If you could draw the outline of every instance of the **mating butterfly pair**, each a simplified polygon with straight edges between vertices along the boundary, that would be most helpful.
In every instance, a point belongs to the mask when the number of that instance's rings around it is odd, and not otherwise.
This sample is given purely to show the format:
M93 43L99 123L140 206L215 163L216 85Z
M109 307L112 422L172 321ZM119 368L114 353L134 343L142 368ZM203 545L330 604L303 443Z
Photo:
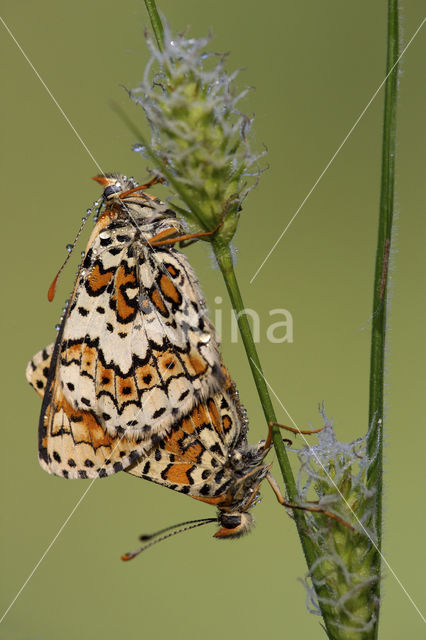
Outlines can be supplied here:
M268 475L269 467L261 463L270 446L270 440L253 445L246 443L247 419L233 382L222 364L214 329L206 316L205 305L197 279L185 256L172 247L177 240L191 238L166 204L149 195L125 176L111 174L95 178L104 188L103 201L80 267L70 301L63 315L56 342L35 355L27 367L26 378L43 399L39 427L39 457L41 465L47 472L67 478L93 478L104 477L123 470L216 506L219 510L216 537L237 537L250 529L254 520L248 510L257 500L259 483Z

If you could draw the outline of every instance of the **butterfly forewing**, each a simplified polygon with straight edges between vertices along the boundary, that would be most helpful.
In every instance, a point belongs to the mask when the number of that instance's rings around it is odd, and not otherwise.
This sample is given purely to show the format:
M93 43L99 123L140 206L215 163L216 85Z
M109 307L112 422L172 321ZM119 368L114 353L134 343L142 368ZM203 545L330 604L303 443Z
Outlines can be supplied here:
M173 249L152 249L140 235L140 230L128 227L103 229L86 253L64 325L63 336L56 346L60 355L59 376L66 398L74 408L93 411L111 435L117 435L121 429L144 438L148 444L152 435L162 436L173 422L190 411L195 404L220 387L222 383L218 349L213 328L205 317L204 302L195 277L185 257Z
M39 450L42 466L51 472L70 477L95 477L112 473L131 463L165 435L173 424L222 387L223 377L214 329L205 315L205 304L196 278L185 256L171 247L150 247L149 239L172 227L180 232L180 225L163 203L147 196L127 204L121 202L107 206L92 232L67 310L63 318L56 343L36 355L28 366L27 377L38 393L44 396L39 426ZM68 467L64 461L73 460Z

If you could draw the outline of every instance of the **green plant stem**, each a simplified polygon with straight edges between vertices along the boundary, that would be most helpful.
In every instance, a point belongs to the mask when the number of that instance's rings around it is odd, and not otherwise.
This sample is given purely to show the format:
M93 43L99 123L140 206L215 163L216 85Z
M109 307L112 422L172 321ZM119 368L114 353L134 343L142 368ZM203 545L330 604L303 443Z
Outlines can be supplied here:
M379 550L381 549L382 535L383 434L384 363L385 359L385 348L388 274L391 243L394 201L397 91L398 66L396 62L399 54L398 0L388 0L387 37L387 52L386 75L389 74L385 87L384 112L382 147L382 165L379 222L374 285L371 348L370 373L369 422L372 427L369 435L368 452L370 456L375 456L375 462L371 465L367 481L369 487L374 487L376 491L376 521ZM380 582L377 583L375 596L380 597ZM377 554L377 571L380 572L380 555ZM376 625L376 638L378 625Z
M213 240L212 245L228 291L237 320L252 373L261 402L263 410L267 423L277 421L267 385L264 377L246 313L233 266L232 257L229 246L219 241ZM286 451L282 439L278 426L273 428L273 439L280 467L285 481L289 499L293 502L297 500L297 488Z
M155 0L145 0L146 9L149 15L154 34L155 34L157 45L160 51L163 51L164 47L164 31L162 23L155 4Z
M212 244L217 261L222 273L233 308L235 313L245 349L262 406L265 417L267 422L276 422L276 418L268 389L267 383L264 377L250 327L234 270L232 256L229 246L219 239L213 239ZM298 502L297 488L288 457L283 442L279 427L274 427L272 434L273 442L278 461L286 488L289 500L294 503ZM305 517L303 512L295 510L294 517L308 567L310 571L316 559L315 550L310 539L305 533ZM323 602L319 602L329 639L333 639L333 630L328 623L332 621L332 611ZM317 589L322 598L327 598L329 594L324 586Z
M229 245L219 236L215 236L212 241L212 246L224 279L237 320L252 373L267 423L276 422L276 417L268 389L267 383L264 377L236 277L234 269L232 256ZM278 461L288 495L289 501L297 504L298 500L297 486L295 481L279 427L274 427L272 431L272 438ZM120 109L121 115L132 131L136 133L147 149L147 154L166 177L189 208L194 216L202 225L203 221L196 203L193 203L186 193L143 138L138 130ZM316 576L317 571L313 571L314 564L317 559L316 552L311 540L306 532L306 523L303 511L294 510L294 517L306 561L311 575ZM334 640L336 636L333 632L333 610L326 602L329 595L327 587L321 580L316 587L319 598L318 602L323 618L326 632L330 640ZM163 33L161 22L153 0L145 0L154 31L158 30L158 21L161 26L161 33ZM157 35L157 41L161 50L160 42ZM155 25L152 16L155 16Z

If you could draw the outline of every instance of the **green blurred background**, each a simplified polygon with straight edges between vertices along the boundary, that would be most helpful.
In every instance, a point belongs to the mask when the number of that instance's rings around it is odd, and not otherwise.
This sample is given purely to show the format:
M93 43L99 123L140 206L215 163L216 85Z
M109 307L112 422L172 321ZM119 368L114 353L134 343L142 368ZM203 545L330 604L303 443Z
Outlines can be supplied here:
M318 403L323 401L343 441L363 435L367 426L368 376L372 282L378 206L383 92L378 96L252 285L251 277L384 77L386 2L328 0L295 2L241 0L206 2L161 0L158 5L176 31L189 25L192 36L214 33L211 49L231 52L229 68L243 68L237 83L255 87L243 104L246 112L256 114L255 142L267 145L269 169L246 202L237 236L237 270L246 305L258 311L261 319L260 351L266 377L297 424L319 424ZM215 528L201 528L159 545L127 566L120 562L120 554L136 546L138 534L187 519L213 515L211 507L123 474L94 483L0 626L0 638L34 640L125 637L192 638L324 637L318 618L305 612L305 592L298 579L306 570L295 529L266 486L256 511L257 529L239 542L221 542L211 538ZM28 358L54 338L61 307L70 290L79 251L61 279L54 303L49 305L45 294L86 209L100 194L90 177L99 171L3 27L0 47L5 71L2 81L2 227L3 235L2 392L2 565L1 612L7 608L89 484L67 481L44 474L37 462L36 435L40 402L23 377ZM387 361L384 554L407 592L420 607L425 586L419 559L424 549L423 489L424 473L425 305L424 288L425 253L424 116L426 104L424 65L426 31L422 30L404 57L400 79L396 200L398 217L392 257L391 311ZM136 86L148 59L142 31L149 24L142 1L4 2L2 16L102 168L146 178L146 163L130 149L134 140L110 107L114 100L142 127L142 114L118 85ZM265 425L240 342L232 344L225 290L205 243L187 249L213 311L223 314L223 352L251 418L250 440L256 441L265 435ZM421 638L422 620L395 578L385 569L381 638ZM294 320L294 343L271 344L265 339L270 309L289 309ZM403 8L402 33L405 43L421 22L425 4L412 0ZM279 420L289 421L277 404Z

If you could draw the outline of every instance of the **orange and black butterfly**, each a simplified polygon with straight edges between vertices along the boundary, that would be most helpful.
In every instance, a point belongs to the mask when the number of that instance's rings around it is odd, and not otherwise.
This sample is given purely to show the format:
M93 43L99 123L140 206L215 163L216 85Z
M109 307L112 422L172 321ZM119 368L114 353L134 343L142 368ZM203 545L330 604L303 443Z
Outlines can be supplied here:
M185 256L171 246L178 240L191 238L166 204L148 194L125 176L112 174L95 178L104 188L102 208L88 243L69 303L63 316L56 341L35 355L27 367L26 378L43 399L39 425L39 457L42 468L50 473L71 479L105 477L123 470L134 476L152 481L217 507L219 516L199 522L218 521L217 538L239 537L251 529L254 520L248 509L258 501L260 483L267 476L279 496L263 460L271 445L271 426L267 440L250 446L247 441L248 420L234 384L221 361L214 328L206 316L205 304L196 277Z
M185 256L164 241L183 232L181 224L166 204L143 192L134 191L135 182L123 176L110 175L96 178L104 187L104 204L89 240L69 303L63 316L56 341L35 355L27 369L27 379L43 398L39 427L39 456L42 467L50 473L70 478L95 478L109 475L125 468L162 438L175 423L222 386L224 378L214 329L206 316L205 305L196 277Z

